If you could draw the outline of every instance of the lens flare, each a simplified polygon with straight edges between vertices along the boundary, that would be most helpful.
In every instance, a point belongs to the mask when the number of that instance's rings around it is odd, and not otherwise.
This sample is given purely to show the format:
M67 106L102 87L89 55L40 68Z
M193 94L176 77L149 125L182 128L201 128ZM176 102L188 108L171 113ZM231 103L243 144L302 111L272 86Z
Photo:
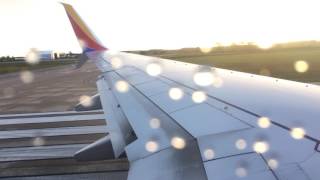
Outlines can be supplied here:
M128 92L129 88L129 86L127 82L122 80L118 81L117 81L115 85L117 91L118 91L122 93Z
M293 138L298 140L304 138L304 137L306 133L304 129L302 128L296 127L298 128L293 128L291 131L291 135Z
M272 169L274 169L278 168L278 161L275 159L269 159L267 162L269 167Z
M215 153L213 149L208 149L204 150L204 153L203 154L206 160L210 160L214 158L215 157Z
M302 60L298 60L300 61L296 61L294 64L294 67L297 72L302 73L303 73L307 72L309 68L309 65L306 61Z
M262 128L269 128L271 124L271 122L269 118L265 117L261 117L257 120L259 121L257 122L259 127Z
M81 48L81 49L85 49L87 46L85 41L81 39L78 39L79 44Z
M37 137L33 139L32 142L33 146L41 146L45 145L45 140L41 137Z
M174 100L180 100L183 96L184 95L183 91L179 88L171 88L169 91L169 97Z
M160 65L155 63L150 63L152 64L147 65L146 70L147 73L152 76L157 76L161 74L162 73L162 69Z
M210 47L200 47L200 50L201 52L206 54L211 52L212 50L212 48Z
M241 178L247 176L247 169L243 167L239 167L237 168L236 168L235 172L236 176L241 177Z
M198 72L194 74L193 79L194 83L200 86L208 86L212 84L214 80L214 76L213 76L212 72Z
M236 148L240 150L244 150L247 146L247 144L245 140L243 139L238 139L235 144Z
M261 41L257 43L258 47L262 49L269 49L273 47L273 43L268 41Z
M218 88L222 87L223 83L223 80L219 77L215 77L213 80L213 86L217 88Z
M204 92L200 91L196 91L194 92L193 92L192 96L192 100L196 103L200 103L204 102L207 98L206 94Z
M185 140L183 138L179 137L173 137L171 140L171 145L176 149L181 149L185 148L186 144Z
M21 79L23 83L28 84L33 82L34 78L34 76L32 72L28 71L22 71L20 74L20 79Z
M111 64L113 68L117 69L122 67L123 65L122 60L120 58L116 57L115 57L111 59Z
M153 141L148 141L145 145L145 149L149 152L156 152L158 150L159 146L157 142Z
M253 148L255 152L262 154L268 151L269 149L269 144L266 142L262 141L258 141L254 143Z
M92 98L90 96L84 95L82 96L80 96L79 100L80 104L86 107L88 107L92 105L93 103Z
M156 118L152 118L149 123L149 124L152 129L156 129L160 128L161 124L160 120Z
M25 61L29 64L33 65L38 64L40 60L40 56L38 51L34 48L31 48L33 49L29 49L31 50L26 54Z

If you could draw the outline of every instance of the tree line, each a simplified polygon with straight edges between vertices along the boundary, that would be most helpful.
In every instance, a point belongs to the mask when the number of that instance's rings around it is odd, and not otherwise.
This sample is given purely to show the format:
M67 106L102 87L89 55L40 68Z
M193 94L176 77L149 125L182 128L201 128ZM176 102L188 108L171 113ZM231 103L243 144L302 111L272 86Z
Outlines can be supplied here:
M1 57L0 58L0 62L12 62L16 61L16 58L12 56L3 56Z

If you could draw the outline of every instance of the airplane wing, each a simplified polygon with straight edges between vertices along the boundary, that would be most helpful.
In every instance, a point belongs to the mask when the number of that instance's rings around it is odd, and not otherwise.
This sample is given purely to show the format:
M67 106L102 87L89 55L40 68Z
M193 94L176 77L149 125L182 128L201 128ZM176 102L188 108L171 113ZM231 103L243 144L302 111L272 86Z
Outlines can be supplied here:
M239 179L254 180L258 179L269 180L317 180L320 176L318 169L320 162L319 145L320 129L320 88L314 85L267 77L217 68L122 52L115 52L108 50L95 38L73 8L69 5L63 4L84 52L88 58L96 62L97 66L102 72L97 81L97 85L102 107L104 111L110 136L79 152L89 151L88 156L95 156L95 152L105 152L108 158L117 158L126 155L130 163L128 180L156 180L160 179L175 180L198 179L220 180ZM102 147L101 143L105 144L106 151L96 151Z

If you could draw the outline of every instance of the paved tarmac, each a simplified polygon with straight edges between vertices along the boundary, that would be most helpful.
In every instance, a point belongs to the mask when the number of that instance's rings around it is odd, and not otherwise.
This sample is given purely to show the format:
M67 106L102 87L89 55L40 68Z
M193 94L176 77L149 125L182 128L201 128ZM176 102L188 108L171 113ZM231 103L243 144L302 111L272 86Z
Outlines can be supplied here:
M96 79L100 72L93 63L88 62L81 68L75 70L72 65L60 66L48 69L44 69L32 71L33 79L31 83L25 83L32 79L29 74L19 72L15 73L0 75L0 114L28 113L41 112L55 112L68 110L72 109L73 105L77 104L81 95L93 95L97 92L96 87ZM25 76L24 83L20 76Z
M105 122L103 111L99 110L97 111L75 112L75 111L52 113L18 114L14 115L0 115L0 179L18 179L22 180L35 179L47 180L56 179L105 179L122 180L126 179L128 167L128 163L126 159L107 160L87 162L78 162L73 159L73 155L82 148L103 137L108 135Z

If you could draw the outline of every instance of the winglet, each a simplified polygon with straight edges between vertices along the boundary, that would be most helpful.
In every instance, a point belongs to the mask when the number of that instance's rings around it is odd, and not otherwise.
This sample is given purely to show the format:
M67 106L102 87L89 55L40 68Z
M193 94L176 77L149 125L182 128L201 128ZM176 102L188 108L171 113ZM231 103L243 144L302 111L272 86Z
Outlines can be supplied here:
M89 29L88 27L80 17L78 14L71 5L63 3L61 3L64 7L69 19L74 31L76 35L80 45L82 48L84 53L94 51L103 51L108 50L107 48L102 45Z

